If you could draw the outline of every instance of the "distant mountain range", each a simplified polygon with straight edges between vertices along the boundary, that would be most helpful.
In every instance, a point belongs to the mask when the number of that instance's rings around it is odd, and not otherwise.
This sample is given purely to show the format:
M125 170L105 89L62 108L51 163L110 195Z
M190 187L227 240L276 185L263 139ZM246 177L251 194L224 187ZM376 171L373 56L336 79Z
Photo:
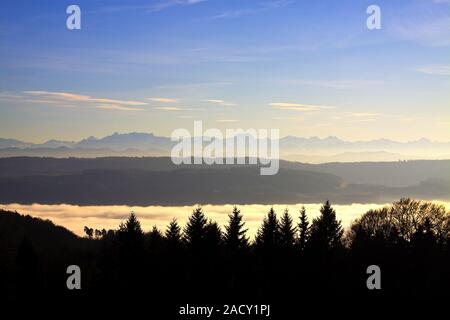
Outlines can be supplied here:
M324 138L287 136L279 140L281 158L289 160L316 163L330 162L387 161L422 159L450 159L450 142L436 142L424 138L408 142L401 142L385 139L381 139L366 141L346 141L333 136ZM89 137L80 141L69 141L51 140L40 144L26 142L14 139L0 139L0 157L23 156L79 157L122 156L168 156L175 143L171 141L170 137L157 136L151 133L141 133L136 132L121 134L117 133L101 138Z

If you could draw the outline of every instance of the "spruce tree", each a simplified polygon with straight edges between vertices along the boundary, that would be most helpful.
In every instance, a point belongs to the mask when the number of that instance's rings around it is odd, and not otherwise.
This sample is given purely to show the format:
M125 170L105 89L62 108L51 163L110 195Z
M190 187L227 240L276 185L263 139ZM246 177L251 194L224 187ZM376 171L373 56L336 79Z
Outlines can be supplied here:
M270 251L278 247L280 241L279 236L280 234L279 229L279 225L277 217L273 207L269 211L267 215L264 219L262 225L258 231L256 238L256 246L265 250Z
M180 245L182 237L181 232L181 228L178 223L176 219L174 218L168 225L165 233L165 237L167 242L170 247L176 247Z
M244 249L248 248L248 238L246 237L246 233L249 229L244 229L245 224L246 223L242 221L243 217L238 208L235 205L232 213L228 215L229 219L228 223L225 227L224 240L225 247L230 251L235 252Z
M120 285L123 290L135 290L138 282L139 277L144 267L142 263L145 256L145 240L144 233L138 220L135 214L132 212L126 222L120 224L118 232L119 256L119 269Z
M313 220L311 227L310 241L311 245L314 249L325 250L333 249L337 248L341 246L341 240L343 233L341 222L336 219L336 213L334 209L330 205L329 201L325 201L327 202L320 208L321 215Z
M119 238L120 243L124 246L129 250L134 251L140 249L143 243L144 237L144 233L138 220L134 212L132 212L126 222L120 224L118 232Z
M119 227L119 233L125 233L131 236L138 237L142 237L143 233L140 223L137 218L134 212L131 212L131 213L129 217L125 223L121 223Z
M187 245L193 249L198 249L204 245L205 238L206 234L206 229L208 222L205 216L201 207L197 207L189 218L187 223L184 229L184 239Z
M299 250L304 251L309 238L310 232L309 224L307 216L305 207L303 206L300 212L300 222L298 226L299 234L298 240Z
M205 243L207 247L210 252L217 253L213 251L217 251L222 244L222 232L220 226L214 221L209 221L206 226L205 231Z
M280 243L281 247L285 249L289 249L293 247L295 243L295 239L296 227L294 227L292 218L289 213L287 208L286 208L283 215L280 220L279 233L280 231Z
M163 236L160 230L155 226L154 225L152 229L148 234L148 239L150 243L151 246L159 246L161 243L163 239Z

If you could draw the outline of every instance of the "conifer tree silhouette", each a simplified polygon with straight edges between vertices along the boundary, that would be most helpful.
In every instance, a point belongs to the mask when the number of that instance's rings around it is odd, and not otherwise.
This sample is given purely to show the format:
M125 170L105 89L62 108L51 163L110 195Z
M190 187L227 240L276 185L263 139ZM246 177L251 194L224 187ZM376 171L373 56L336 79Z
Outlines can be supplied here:
M137 218L134 212L131 212L130 216L129 217L125 223L121 223L119 227L119 234L124 234L127 238L135 240L133 239L137 239L136 240L142 239L144 233L143 232L140 223Z
M178 223L176 219L174 217L167 227L165 234L166 241L170 249L171 248L175 248L181 246L182 236L181 232L181 228Z
M150 240L157 241L162 239L163 237L163 236L160 230L155 226L153 226L151 231L150 231L148 235Z
M189 248L195 251L199 250L203 247L205 243L206 231L208 222L205 216L201 207L197 207L189 218L183 232L184 239Z
M127 289L134 290L138 284L138 279L142 272L143 266L142 262L144 259L145 254L144 249L144 233L138 220L134 212L132 212L126 222L120 224L118 232L119 252L119 268L121 285L123 289Z
M264 219L262 225L257 233L256 240L256 246L262 249L267 252L271 252L276 249L279 245L280 241L279 223L275 212L272 206L269 211L267 215Z
M118 233L118 238L123 250L121 251L128 251L129 254L135 253L143 248L144 233L138 220L133 211L128 218L125 223L120 223Z
M331 206L330 202L327 200L322 206L320 210L321 215L313 220L311 227L310 242L312 248L319 250L326 250L338 248L342 245L341 239L343 234L343 230L341 224L341 222L336 219L336 212Z
M207 250L215 254L219 249L222 244L222 232L220 227L217 222L213 221L209 221L206 226L205 229L205 245L207 246Z
M246 235L248 229L244 229L245 223L243 220L243 216L235 205L232 213L228 215L228 223L225 227L225 232L223 237L225 246L228 250L234 253L241 250L248 249L249 241Z
M305 207L303 206L300 212L300 221L298 227L299 233L298 240L298 244L300 251L304 251L306 247L307 242L309 238L310 231L309 224L307 216Z
M187 265L188 263L184 254L184 250L182 235L182 230L176 219L174 217L166 228L164 240L165 240L165 244L163 252L162 263L160 274L165 275L162 286L162 291L169 295L174 300L185 292L179 286L184 274L180 272L180 265L182 264Z
M287 208L286 208L280 220L279 226L280 240L280 244L283 249L288 249L286 250L292 249L296 241L295 235L296 233L296 227L294 226L292 218L289 213Z
M153 226L152 230L147 234L148 244L149 244L150 252L155 253L159 251L161 249L164 237L160 230L155 226Z

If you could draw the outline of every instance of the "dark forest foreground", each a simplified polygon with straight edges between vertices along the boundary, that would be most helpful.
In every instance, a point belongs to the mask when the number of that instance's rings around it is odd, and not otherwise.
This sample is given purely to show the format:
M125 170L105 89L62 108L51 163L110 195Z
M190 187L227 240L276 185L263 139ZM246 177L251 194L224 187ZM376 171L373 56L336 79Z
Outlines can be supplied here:
M201 207L195 208L186 225L182 228L174 219L163 232L155 228L149 232L143 231L137 218L133 213L117 230L94 230L86 226L86 237L80 238L69 231L50 222L5 211L0 212L0 287L1 301L8 305L15 303L39 302L45 305L56 302L71 305L92 305L123 310L130 303L164 315L164 319L182 319L190 317L178 315L182 307L214 306L215 310L236 305L271 305L271 317L297 314L301 308L312 308L311 303L341 302L345 305L363 303L386 306L396 301L436 301L447 298L450 281L450 213L441 205L407 199L402 199L388 207L367 212L346 230L342 228L331 205L327 202L321 207L321 216L309 221L305 210L291 214L287 211L278 215L271 209L266 215L254 240L247 237L244 218L237 207L230 213L228 224L222 228L216 222L208 220ZM73 271L69 266L79 266L81 289L77 289ZM374 278L374 268L379 268L379 279ZM261 317L240 315L237 319ZM202 319L207 317L197 316L192 319Z

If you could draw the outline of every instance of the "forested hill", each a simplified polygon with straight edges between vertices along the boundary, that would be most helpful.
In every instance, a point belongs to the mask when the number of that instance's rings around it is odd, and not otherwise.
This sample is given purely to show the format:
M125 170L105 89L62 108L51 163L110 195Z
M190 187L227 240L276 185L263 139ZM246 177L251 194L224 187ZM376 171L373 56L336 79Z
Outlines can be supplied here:
M189 205L197 203L223 204L228 203L259 203L263 204L282 203L320 202L324 199L329 199L335 203L386 203L402 197L413 197L432 200L450 200L450 160L439 160L396 162L334 163L316 165L281 161L279 173L273 176L261 176L258 165L174 165L170 158L135 158L117 157L88 159L66 158L0 158L0 203L44 203L99 204L108 205L117 204L140 205Z
M414 184L430 178L440 178L450 180L450 160L420 160L385 162L359 162L312 164L280 160L280 168L324 172L336 175L351 183L363 183L378 184L388 186L402 186ZM0 158L0 177L14 177L36 175L58 175L77 174L89 169L118 170L127 170L131 169L151 171L169 171L182 168L201 169L225 169L230 167L225 165L176 165L167 157L113 157L91 158L52 158L30 157L15 157L11 158ZM232 167L239 167L237 164Z

